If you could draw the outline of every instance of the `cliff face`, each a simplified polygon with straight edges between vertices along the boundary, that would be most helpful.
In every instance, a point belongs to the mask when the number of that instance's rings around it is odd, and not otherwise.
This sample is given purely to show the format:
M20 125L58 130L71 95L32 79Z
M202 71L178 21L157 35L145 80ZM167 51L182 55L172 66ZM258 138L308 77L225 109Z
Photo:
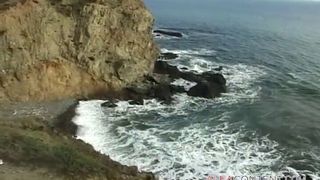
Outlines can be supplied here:
M154 61L158 55L158 51L152 39L152 32L153 18L141 0L2 0L0 4L0 101L12 101L49 100L70 97L85 97L91 94L112 89L116 90L126 86L138 80L144 75L151 71Z

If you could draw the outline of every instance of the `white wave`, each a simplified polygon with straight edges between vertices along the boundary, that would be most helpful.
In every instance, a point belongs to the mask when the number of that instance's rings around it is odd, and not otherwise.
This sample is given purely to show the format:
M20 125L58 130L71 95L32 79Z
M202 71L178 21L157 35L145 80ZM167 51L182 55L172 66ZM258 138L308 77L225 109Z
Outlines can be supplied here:
M164 48L163 49L162 47L161 52L167 53L165 52L170 52L181 55L216 55L217 51L213 50L206 49L202 48L190 50L171 50Z
M178 129L168 127L167 123L152 122L147 118L140 120L142 113L153 109L153 105L148 105L135 109L131 109L122 102L118 105L123 106L115 109L105 109L99 106L103 101L89 101L85 102L81 102L77 110L78 116L73 120L80 127L78 137L83 140L92 144L95 148L103 153L110 155L113 159L127 165L138 165L140 170L151 171L160 176L160 179L203 179L210 175L235 175L250 174L254 175L262 172L273 173L270 167L275 163L281 159L281 154L276 150L277 144L266 137L258 137L253 132L249 135L252 137L249 142L242 140L245 137L243 128L239 127L237 131L231 130L229 122L228 124L229 113L223 113L219 118L203 119L198 123L193 123L188 126ZM209 126L206 122L219 122L214 126ZM147 129L141 129L134 127L139 125L147 126ZM140 115L138 119L134 118L135 115ZM190 119L185 118L186 124ZM126 122L124 126L122 121Z
M0 159L0 165L3 165L4 163L2 159Z
M267 137L260 137L253 132L248 135L243 124L234 125L230 120L230 114L226 112L219 113L211 117L194 116L199 112L228 107L233 104L246 101L252 102L258 97L261 88L255 84L265 73L260 68L241 64L219 64L199 58L193 58L183 64L189 69L198 72L210 71L219 66L224 66L222 72L227 80L228 92L221 97L212 100L208 99L189 97L185 94L178 94L174 96L174 101L172 105L165 105L155 100L145 100L143 106L132 105L124 101L117 102L117 108L103 108L99 105L105 101L90 101L80 102L74 122L79 126L78 138L93 145L95 149L110 156L115 160L127 165L136 165L142 170L155 172L162 179L203 179L210 175L249 175L259 175L263 172L269 175L273 173L271 167L281 159L281 153L277 151L278 144ZM181 80L176 80L174 84L186 86L188 82ZM175 129L173 124L179 120L182 125Z
M175 81L170 84L178 86L183 86L185 89L186 90L188 91L191 87L195 86L197 83L188 81L180 78L181 79L176 79Z
M131 105L127 102L123 101L118 102L116 108L103 108L99 106L103 101L94 101L80 102L74 122L79 126L78 138L93 145L95 149L109 155L115 160L127 165L137 165L140 170L151 171L159 175L161 179L202 179L210 175L231 175L264 173L275 173L269 168L281 159L281 154L276 150L277 144L266 137L259 137L252 131L249 142L243 141L245 131L241 126L237 126L237 131L232 131L229 114L225 112L208 119L197 119L198 123L192 123L180 129L171 129L175 116L182 116L183 124L187 124L194 113L201 112L209 107L213 109L233 104L249 98L255 99L258 95L259 89L252 89L253 85L263 73L260 69L241 64L225 66L224 71L231 91L222 97L213 100L193 97L189 97L185 94L178 94L174 96L174 101L172 105L165 105L155 100L145 100L143 106ZM182 85L187 85L183 80L177 80L173 84ZM213 126L207 124L207 122L218 123ZM191 63L199 63L199 60ZM146 128L136 128L142 126Z
M264 68L256 67L252 66L239 63L240 64L231 64L217 63L200 58L195 57L182 63L183 65L178 65L179 69L183 68L187 68L187 71L192 71L197 73L201 73L205 72L210 71L214 72L217 67L221 66L223 68L221 72L224 76L227 82L227 86L228 92L223 95L223 98L217 98L225 103L237 103L241 100L255 100L259 95L260 90L261 92L261 87L256 85L260 80L266 74L263 69ZM181 62L175 62L178 64L182 64Z
M154 38L157 39L162 39L166 40L175 39L181 39L178 37L170 36L166 36L161 34L155 33L153 33Z

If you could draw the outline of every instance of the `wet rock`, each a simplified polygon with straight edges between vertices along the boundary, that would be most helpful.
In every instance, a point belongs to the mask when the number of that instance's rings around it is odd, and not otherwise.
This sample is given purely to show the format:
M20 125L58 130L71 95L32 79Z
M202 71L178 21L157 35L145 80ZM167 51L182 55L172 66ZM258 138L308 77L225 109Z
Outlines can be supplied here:
M213 70L218 71L222 71L223 67L221 66L218 67Z
M220 96L220 94L226 92L226 80L223 76L222 74L211 72L205 72L201 74L197 74L192 72L187 72L181 71L175 66L169 65L167 62L163 61L156 61L155 65L154 70L155 73L164 74L168 74L171 78L176 79L181 78L186 80L189 81L198 83L188 91L188 95L193 96L209 98L212 98ZM179 92L183 92L181 88L179 89L178 90L175 86L176 89L173 88L174 91Z
M177 54L169 52L165 53L161 53L159 57L160 60L170 60L175 59L179 57Z
M188 68L186 67L182 67L179 69L184 70L188 70Z
M200 75L203 79L204 79L209 82L218 83L216 84L224 85L226 84L226 80L223 76L222 74L210 72L205 72Z
M151 91L156 84L158 84L155 79L152 79L152 76L149 76L149 80L146 79L146 81L141 82L138 84L136 84L127 88L126 87L127 98L131 99L129 100L134 100L148 98L150 96L152 96L152 92Z
M175 66L170 65L166 62L164 61L156 61L154 67L154 73L163 74L167 74L171 77L175 78L179 78L181 75L181 71Z
M112 108L117 107L117 103L116 105L115 103L111 101L107 101L103 103L102 102L101 107L103 107Z
M168 84L170 84L172 80L172 78L170 78L168 74L161 74L153 73L153 74L146 76L146 79L152 83L159 84L163 83Z
M210 98L214 98L220 96L221 92L220 86L218 84L206 82L198 82L198 84L192 87L187 93L190 96L199 97Z
M174 93L183 93L187 92L183 86L171 85L170 86L171 92Z
M172 94L173 96L170 86L167 84L159 84L159 85L155 87L154 94L155 97L160 100L167 104L169 104L172 100Z
M175 37L179 37L179 38L183 37L183 34L179 32L170 31L166 30L155 30L152 32L159 34L170 36Z
M129 103L131 105L143 105L144 104L143 99L138 99L136 100L130 100Z

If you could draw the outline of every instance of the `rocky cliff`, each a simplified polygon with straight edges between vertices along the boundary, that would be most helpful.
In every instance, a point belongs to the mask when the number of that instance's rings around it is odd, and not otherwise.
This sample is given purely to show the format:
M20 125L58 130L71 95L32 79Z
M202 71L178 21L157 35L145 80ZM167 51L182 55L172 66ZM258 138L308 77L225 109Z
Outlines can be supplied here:
M61 99L67 97L86 97L99 92L106 92L110 90L117 90L139 80L142 76L152 71L153 63L159 53L152 39L152 32L153 18L141 0L0 0L0 101L20 101Z

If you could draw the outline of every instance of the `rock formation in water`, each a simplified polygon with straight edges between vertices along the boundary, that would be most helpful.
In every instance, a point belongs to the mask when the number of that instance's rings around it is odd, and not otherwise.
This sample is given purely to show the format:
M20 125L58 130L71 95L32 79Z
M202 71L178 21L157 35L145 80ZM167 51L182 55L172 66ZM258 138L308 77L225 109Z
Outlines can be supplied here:
M140 79L152 70L154 62L158 55L158 49L153 41L152 32L153 18L141 0L1 0L0 5L0 101L20 101L61 99L67 97L87 97L97 93L120 89Z

